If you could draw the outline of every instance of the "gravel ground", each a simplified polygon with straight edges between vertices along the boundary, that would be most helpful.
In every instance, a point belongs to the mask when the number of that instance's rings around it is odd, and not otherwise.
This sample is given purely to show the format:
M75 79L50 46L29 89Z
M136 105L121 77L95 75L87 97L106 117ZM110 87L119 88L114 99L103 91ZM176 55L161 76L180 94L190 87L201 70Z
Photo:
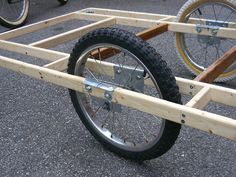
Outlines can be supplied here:
M183 127L180 135L176 143L170 151L159 158L139 163L123 159L108 151L101 146L89 133L82 124L77 115L71 103L67 89L33 79L1 68L0 73L1 82L0 87L0 177L25 176L39 177L48 176L132 176L220 176L236 177L236 143L217 136L212 136L194 129ZM57 0L51 1L40 1L32 0L30 14L27 24L70 12L89 7L96 7L169 14L176 15L178 10L185 1L183 0L175 0L157 1L151 0L145 1L119 0L115 1L103 0L96 1L92 0L80 1L82 0L70 0L66 6L58 6ZM167 33L150 41L150 42L163 57L165 59L175 75L187 78L192 78L179 62L174 50L173 37L173 33ZM87 24L89 22L71 22L64 26L58 25L52 28L39 32L14 39L16 41L24 43L29 43L58 33L75 27ZM236 118L236 113L235 108L227 108L222 105L216 104L210 104L205 110ZM2 55L8 56L40 65L46 64L42 61L37 61L33 58L18 55L4 51L0 51ZM76 40L65 44L54 47L57 51L70 52ZM236 89L235 81L222 85ZM0 32L6 31L7 29L0 27ZM138 30L133 28L125 28L134 31Z

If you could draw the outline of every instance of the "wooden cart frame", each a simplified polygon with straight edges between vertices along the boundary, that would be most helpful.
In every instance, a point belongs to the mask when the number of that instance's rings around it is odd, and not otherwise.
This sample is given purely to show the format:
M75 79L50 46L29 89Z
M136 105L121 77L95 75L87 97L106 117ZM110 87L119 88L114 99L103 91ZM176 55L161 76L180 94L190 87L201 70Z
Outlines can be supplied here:
M26 75L61 86L82 92L86 92L85 83L86 82L87 87L89 83L82 77L75 76L62 72L66 70L69 54L47 49L66 42L78 38L92 30L104 27L110 27L117 24L131 26L149 28L137 35L146 40L168 31L198 34L197 25L193 24L187 24L174 22L176 18L175 16L156 14L135 12L93 8L86 9L64 15L30 25L14 30L0 34L0 48L9 51L39 58L50 62L42 67L16 60L8 57L0 56L0 67L6 68L22 74ZM222 116L201 110L211 101L234 107L236 107L236 90L217 86L209 84L177 77L176 79L181 93L192 96L192 99L185 105L180 105L139 93L120 88L115 88L112 92L111 98L113 102L130 107L182 124L214 134L219 135L232 140L236 140L236 120L231 118ZM24 35L42 29L74 19L94 21L94 23L60 34L26 45L9 41L9 39ZM215 63L210 68L197 78L200 81L211 82L231 64L235 61L236 55L236 47L234 47ZM201 28L201 34L210 36L215 35L220 37L236 39L236 29L230 27L235 27L236 24L230 24L229 28L219 28L216 34L214 30L206 28ZM101 87L91 84L92 91L91 95L104 98L104 93L110 88ZM112 63L103 61L102 65L107 71L108 75L114 74ZM90 60L89 67L94 71L96 71L95 63ZM151 84L148 81L144 84ZM194 22L198 19L192 19Z

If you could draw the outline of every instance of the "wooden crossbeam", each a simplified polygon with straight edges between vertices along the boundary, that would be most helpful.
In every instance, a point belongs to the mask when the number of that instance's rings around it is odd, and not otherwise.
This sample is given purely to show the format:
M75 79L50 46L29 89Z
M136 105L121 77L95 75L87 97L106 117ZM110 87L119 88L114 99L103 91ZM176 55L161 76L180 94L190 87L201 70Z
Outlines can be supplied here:
M116 24L116 22L115 18L112 17L105 19L79 28L56 35L33 43L29 45L43 48L50 48L58 45L67 41L73 40L74 39L79 38L89 32L98 28L110 27Z
M188 126L202 130L207 132L225 137L232 140L236 140L236 134L235 130L236 126L236 120L226 117L207 112L170 102L157 98L121 88L118 87L114 89L112 96L112 102L126 106L157 116L159 116L165 119L179 123L183 123ZM50 69L19 61L9 58L0 56L0 67L12 70L19 73L27 75L40 80L50 82L55 84L61 86L82 92L85 92L85 78L68 74ZM96 97L103 98L104 96L104 89L101 87L93 87L91 95ZM231 89L231 95L233 95L235 91Z
M168 31L168 25L166 24L162 24L148 29L136 34L136 35L145 40L146 40L150 39L167 31ZM52 63L50 63L44 66L44 67L49 68L55 69L56 70L63 71L65 70L67 66L68 58L63 58L63 59L56 61ZM104 60L110 57L115 55L115 54L119 53L119 51L105 48L101 48L100 51L101 59ZM98 51L94 51L92 54L93 57L98 59L99 57L99 53Z
M211 83L214 82L215 79L219 76L231 65L236 61L236 46L235 46L228 51L221 57L217 60L210 66L204 71L193 80L207 83Z
M136 34L139 37L144 40L148 40L161 34L168 31L168 24L161 24L156 26L143 31ZM92 54L93 57L97 59L97 57L98 59L100 54L101 59L104 60L110 57L115 55L115 54L119 53L119 51L112 49L104 49L106 48L102 49L98 52L99 51L94 51Z

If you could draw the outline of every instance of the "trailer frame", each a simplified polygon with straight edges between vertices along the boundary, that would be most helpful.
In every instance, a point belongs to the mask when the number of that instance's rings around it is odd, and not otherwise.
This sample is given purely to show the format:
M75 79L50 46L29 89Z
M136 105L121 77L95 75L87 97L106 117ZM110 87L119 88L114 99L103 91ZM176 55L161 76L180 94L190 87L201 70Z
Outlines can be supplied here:
M236 39L236 24L229 23L229 28L220 27L216 32L211 29L202 27L200 33L198 24L188 24L175 22L176 16L157 14L94 8L88 8L82 10L46 20L0 34L0 49L18 53L49 61L50 62L42 67L31 64L7 57L0 56L0 66L31 77L81 92L87 92L85 85L89 85L92 88L91 95L98 97L104 98L106 92L109 88L99 86L95 83L88 83L86 79L82 77L70 75L62 71L66 71L69 54L56 51L49 49L55 46L74 39L79 38L89 32L98 28L110 27L117 24L122 25L140 27L149 29L137 34L140 37L145 40L149 39L168 31L175 32L198 34L209 36L215 35L220 37ZM236 120L232 118L227 117L208 112L201 110L211 101L223 104L232 107L236 107L236 90L205 83L199 82L200 81L211 83L229 66L235 61L236 57L236 46L235 46L210 67L194 80L190 80L182 78L176 77L177 82L181 93L192 96L192 99L185 105L181 105L177 104L153 97L121 88L115 88L111 93L111 98L112 102L130 107L185 125L213 134L218 135L236 141ZM74 19L95 21L94 23L26 45L19 43L8 41L10 39L53 26ZM102 60L102 67L106 68L107 72L111 77L114 72L114 65ZM90 61L89 66L93 71L96 71L96 63ZM105 50L102 52L109 57L109 51ZM144 84L151 84L148 81ZM198 19L192 19L194 22Z

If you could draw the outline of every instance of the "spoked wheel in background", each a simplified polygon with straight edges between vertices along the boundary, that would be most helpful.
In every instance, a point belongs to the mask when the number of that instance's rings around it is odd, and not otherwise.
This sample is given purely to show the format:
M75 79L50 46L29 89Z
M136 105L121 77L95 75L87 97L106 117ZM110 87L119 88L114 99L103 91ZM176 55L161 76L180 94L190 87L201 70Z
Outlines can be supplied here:
M222 38L214 36L207 36L192 34L176 33L176 49L179 54L181 59L184 63L188 70L190 70L194 75L198 75L231 48L236 45L236 39L230 39ZM228 28L236 28L236 0L188 0L184 5L179 12L177 16L178 22L197 24L199 27L203 26L217 28L221 27ZM236 77L236 63L235 63L227 69L223 74L219 76L216 81L226 81L232 79Z
M16 28L21 26L24 25L25 22L27 18L29 10L29 0L1 0L0 3L0 24L8 28Z
M112 88L119 87L141 93L167 100L177 103L181 103L181 97L174 77L161 57L150 45L133 34L123 30L114 28L105 28L99 29L89 33L80 39L74 48L69 59L68 68L68 73L71 74L81 76L86 78L87 82L96 82L100 86L106 85ZM74 106L82 122L94 137L110 150L126 158L137 160L145 160L157 157L168 151L173 145L178 137L181 125L140 111L135 109L117 104L110 101L110 95L100 98L91 97L91 88L84 87L87 92L83 93L77 92L73 90L69 91ZM111 54L109 58L103 56L109 48L110 55ZM105 57L107 59L102 61Z

